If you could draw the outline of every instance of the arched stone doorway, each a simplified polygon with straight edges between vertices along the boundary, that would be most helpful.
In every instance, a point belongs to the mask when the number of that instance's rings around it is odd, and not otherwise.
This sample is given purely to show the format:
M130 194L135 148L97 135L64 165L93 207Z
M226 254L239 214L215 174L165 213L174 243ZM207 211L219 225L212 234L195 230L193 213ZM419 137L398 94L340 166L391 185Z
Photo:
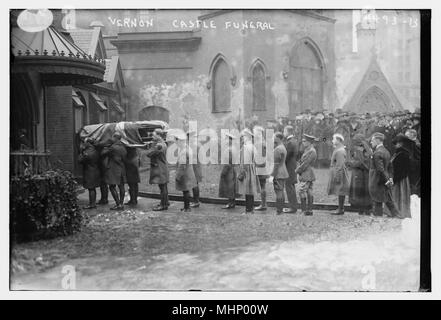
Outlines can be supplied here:
M313 110L319 110L323 109L324 67L320 52L313 42L307 39L302 39L294 47L291 52L289 62L289 94L290 116L308 109Z
M385 92L377 86L373 86L366 91L362 96L359 101L356 112L362 112L360 113L369 112L386 112L393 111L393 107L391 101L391 100Z
M158 106L149 106L144 108L140 111L138 115L138 119L142 121L145 120L161 120L166 122L169 123L169 112L166 108Z

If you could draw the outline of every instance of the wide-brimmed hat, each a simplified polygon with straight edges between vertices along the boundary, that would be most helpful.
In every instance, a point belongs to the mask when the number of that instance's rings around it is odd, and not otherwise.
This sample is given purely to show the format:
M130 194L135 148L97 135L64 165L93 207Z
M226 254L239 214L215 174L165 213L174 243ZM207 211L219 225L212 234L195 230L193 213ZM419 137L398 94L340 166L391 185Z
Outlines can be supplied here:
M392 141L393 144L402 143L406 145L408 145L413 141L405 135L401 133L399 133Z

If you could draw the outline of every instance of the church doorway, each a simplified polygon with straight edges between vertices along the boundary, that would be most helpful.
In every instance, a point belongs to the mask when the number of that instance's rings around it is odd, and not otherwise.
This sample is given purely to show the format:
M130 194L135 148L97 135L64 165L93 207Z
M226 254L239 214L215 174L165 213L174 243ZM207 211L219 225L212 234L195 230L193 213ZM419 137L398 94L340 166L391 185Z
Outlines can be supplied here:
M301 40L292 50L289 63L290 67L289 74L289 94L290 114L291 116L307 109L314 110L319 110L323 109L323 82L324 68L318 50L309 40Z

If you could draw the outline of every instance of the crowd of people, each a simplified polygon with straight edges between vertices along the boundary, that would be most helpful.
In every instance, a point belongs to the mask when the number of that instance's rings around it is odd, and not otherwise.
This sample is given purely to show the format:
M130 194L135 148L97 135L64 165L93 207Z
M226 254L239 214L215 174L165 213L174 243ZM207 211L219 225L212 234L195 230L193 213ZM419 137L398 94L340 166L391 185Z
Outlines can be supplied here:
M339 110L335 113L318 112L314 113L307 110L293 119L282 118L268 122L266 127L274 129L273 165L269 166L261 162L243 160L255 158L257 142L265 145L265 129L255 117L248 121L238 136L228 132L229 148L229 162L222 165L219 181L219 197L228 199L223 209L234 209L238 197L245 197L245 214L267 210L267 183L272 183L276 197L276 214L294 213L299 210L306 215L313 215L315 171L317 167L329 167L329 179L327 193L338 197L338 209L331 214L343 215L345 199L363 215L387 216L401 218L410 218L410 194L420 195L420 112L407 112L363 114L347 113ZM122 210L125 204L136 206L138 195L140 155L137 148L125 147L121 140L121 135L116 132L109 141L97 142L88 137L82 143L79 160L83 165L83 186L90 191L88 209L95 208L97 204L108 204L108 190L116 203L111 210ZM159 185L160 203L151 210L158 211L167 210L170 205L168 197L169 167L167 160L167 149L170 143L176 143L178 152L175 182L176 190L182 191L184 203L183 212L190 212L191 208L200 206L200 194L199 185L202 181L201 164L189 162L190 153L187 147L192 133L171 136L161 129L155 129L152 135L152 142L145 146L146 154L150 159L150 184ZM125 184L129 186L130 200L124 204ZM99 186L102 200L96 203L96 190ZM240 164L233 162L233 155L240 153ZM240 150L235 149L235 139L240 139ZM255 207L256 198L260 198L260 205ZM383 203L388 209L383 214ZM286 205L285 192L289 201Z

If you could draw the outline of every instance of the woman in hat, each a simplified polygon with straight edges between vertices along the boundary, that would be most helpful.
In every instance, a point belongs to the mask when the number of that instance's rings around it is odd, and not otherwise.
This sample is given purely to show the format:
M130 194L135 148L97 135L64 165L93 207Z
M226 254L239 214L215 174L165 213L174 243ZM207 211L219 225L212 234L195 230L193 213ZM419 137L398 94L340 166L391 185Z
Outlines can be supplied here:
M197 186L197 181L194 173L193 166L190 162L190 153L188 149L187 140L187 135L183 133L176 135L178 150L178 156L176 174L175 180L176 184L176 190L183 192L184 206L180 211L186 212L191 212L190 203L190 192L193 188Z
M95 140L92 138L86 138L82 144L78 161L82 164L83 168L83 188L88 189L89 197L89 204L83 209L91 209L96 208L96 188L100 186L101 182L100 171L99 167L100 155L96 149L94 145Z
M327 191L328 191L328 195L338 195L338 210L332 214L339 215L344 214L344 206L345 196L349 195L349 184L348 173L346 165L347 154L344 145L344 137L340 134L336 133L333 137L333 144L335 148L331 157L330 177L329 179Z
M238 178L239 188L239 193L245 195L246 211L242 214L250 214L254 213L254 199L261 191L260 184L257 175L255 164L255 157L256 151L252 141L253 133L247 128L242 131L241 136L243 139L243 143L240 154L240 162Z
M224 164L223 165L220 177L219 188L219 198L227 198L228 202L226 206L222 207L222 209L233 209L235 206L235 198L239 197L238 188L237 174L238 170L238 164L235 164L233 160L233 155L238 153L238 148L234 145L236 140L237 142L237 137L231 133L227 133L226 135L228 139L228 163Z
M350 160L346 162L348 167L352 173L350 182L349 193L349 203L353 206L359 208L359 215L369 215L372 205L372 200L369 193L369 163L372 152L370 147L362 134L356 134L352 139L350 154Z
M395 151L391 158L391 162L393 171L393 179L392 196L397 207L402 217L407 218L411 218L410 207L410 199L411 191L409 179L409 173L411 169L410 152L411 144L411 140L403 134L398 134L393 140L392 142L395 148Z

